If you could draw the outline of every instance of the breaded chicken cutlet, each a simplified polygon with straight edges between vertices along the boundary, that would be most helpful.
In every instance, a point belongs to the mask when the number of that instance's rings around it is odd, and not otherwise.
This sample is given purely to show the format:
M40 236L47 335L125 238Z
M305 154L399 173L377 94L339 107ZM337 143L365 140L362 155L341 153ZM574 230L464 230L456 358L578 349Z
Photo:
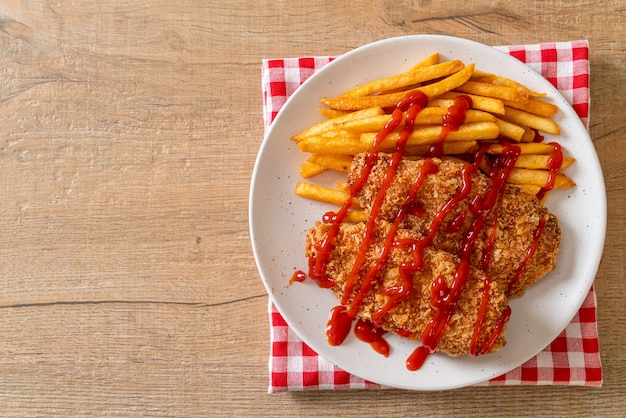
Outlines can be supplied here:
M541 206L537 198L512 185L504 184L500 194L493 194L492 180L467 164L434 158L426 160L401 160L380 204L376 204L377 217L369 217L370 223L342 224L337 229L324 265L324 273L334 284L332 289L343 304L350 307L358 317L386 330L424 342L425 337L434 327L441 331L431 350L443 352L453 356L495 351L505 344L503 329L508 316L508 299L522 294L526 288L555 268L560 239L560 232L557 219ZM377 195L388 173L391 157L381 153L356 197L369 216ZM330 224L318 223L307 235L306 256L314 261L329 236ZM406 264L420 262L419 268L410 270L411 290L404 297L393 300L391 289L406 285ZM362 154L355 157L348 178L350 186L359 181L366 157ZM413 186L427 162L434 166L416 190ZM441 304L442 297L452 293L452 287L459 289L458 298L451 304ZM433 325L443 312L446 320ZM485 205L492 197L494 206ZM410 190L417 191L409 200ZM373 266L378 270L370 276Z

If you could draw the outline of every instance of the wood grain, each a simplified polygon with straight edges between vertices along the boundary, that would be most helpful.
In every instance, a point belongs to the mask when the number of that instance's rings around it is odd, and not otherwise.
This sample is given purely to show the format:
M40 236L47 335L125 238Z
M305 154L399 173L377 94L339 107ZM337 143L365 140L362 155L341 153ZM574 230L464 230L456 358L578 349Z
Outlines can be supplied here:
M510 416L618 416L623 413L626 375L624 280L625 114L623 103L626 8L621 0L603 2L554 0L446 2L428 1L276 2L258 1L37 2L6 1L0 15L0 180L3 196L0 206L0 274L4 284L0 293L0 416L214 416L441 415L488 416L499 410ZM494 45L582 39L591 41L591 134L604 170L609 204L609 219L604 257L596 279L600 338L605 380L604 389L561 387L470 388L443 393L414 393L392 390L373 392L320 392L267 395L267 360L269 345L266 295L255 266L249 241L247 217L248 190L255 157L263 136L259 66L262 58L338 54L377 39L416 33L451 34Z

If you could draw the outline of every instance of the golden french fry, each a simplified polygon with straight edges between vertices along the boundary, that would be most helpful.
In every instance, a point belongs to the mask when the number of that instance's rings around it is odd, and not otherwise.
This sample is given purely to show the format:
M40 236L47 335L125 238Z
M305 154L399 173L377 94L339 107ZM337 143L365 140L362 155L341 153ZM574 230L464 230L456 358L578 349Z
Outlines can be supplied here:
M464 68L464 64L458 60L453 60L433 65L411 69L407 72L393 76L372 81L358 86L342 94L341 97L359 97L388 92L388 91L407 87L453 74Z
M321 114L329 119L335 118L341 116L348 114L351 111L345 111L333 109L323 108L319 108L318 110L320 114Z
M503 100L504 105L508 107L528 112L539 116L548 117L552 116L558 111L558 107L556 105L538 100L530 99L525 103L515 102L513 101Z
M505 113L502 118L514 123L515 123L542 131L548 133L556 135L560 135L560 130L557 124L553 120L520 110L505 106Z
M439 52L435 52L417 64L412 67L411 70L429 66L437 64L440 62L440 56Z
M390 119L390 115L381 115L344 122L336 125L336 128L357 133L376 132L381 131ZM418 113L414 121L414 125L442 125L444 116L448 113L447 108L438 107L427 107ZM469 109L466 113L465 123L488 121L495 122L496 118L489 113L472 109Z
M411 91L360 97L352 97L340 96L336 98L327 98L321 99L321 102L330 108L342 110L356 110L376 106L387 108L394 106ZM456 88L466 82L471 75L474 65L470 64L463 69L441 80L412 90L413 91L420 91L428 97L434 97Z
M329 169L342 172L348 172L351 166L353 158L352 156L345 155L323 154L313 154L308 160L309 162L320 166Z
M366 222L368 217L366 212L364 210L360 210L356 209L358 210L352 210L348 211L346 216L343 220L343 222L352 223Z
M521 168L534 169L549 169L549 163L550 155L520 155L516 161L515 167ZM560 169L565 168L571 165L575 160L574 158L570 157L563 157L562 163Z
M440 55L437 51L420 62L409 69L409 71L429 66L437 64L440 62Z
M515 145L521 149L520 155L529 154L550 154L554 151L554 147L550 145L542 143L520 143ZM486 151L489 154L499 154L503 153L504 147L500 144L490 144Z
M451 131L447 136L445 140L447 142L484 140L497 138L499 134L499 127L493 122L477 122L461 125L457 131ZM421 126L415 128L411 134L407 142L408 147L419 145L431 145L437 143L442 131L442 126ZM394 151L400 134L396 132L392 132L383 141L380 147L380 151L387 152ZM376 137L376 133L366 133L361 135L361 142L366 149L370 149L373 145Z
M430 102L432 106L448 107L453 103L452 100L461 95L466 95L472 99L472 109L480 110L498 115L504 114L505 110L502 100L489 97L480 96L452 91L441 94L441 95L436 98L431 100ZM442 102L439 100L446 100Z
M325 135L307 137L298 143L298 149L303 152L327 154L354 155L367 150L362 143L358 135L351 134L345 131L336 131L333 135L329 134Z
M528 101L528 96L524 94L512 87L483 83L476 81L469 81L456 88L457 91L481 96L490 97L502 100L506 100L524 103Z
M317 201L329 203L341 206L348 200L350 194L344 191L323 186L306 182L300 182L296 184L295 193L299 196ZM358 208L360 207L357 201L355 200L352 205L353 208Z
M500 135L504 137L512 140L516 142L521 142L524 136L526 129L512 123L505 121L501 119L497 119L496 123L500 130Z
M443 152L444 156L467 154L477 152L480 146L477 141L462 141L460 142L444 142L443 147ZM409 158L420 156L419 157L426 156L430 148L430 145L416 145L412 146L409 146L404 149L403 155Z
M475 71L473 76L477 81L495 85L505 86L514 88L521 92L524 95L528 97L541 97L546 95L545 93L537 92L530 89L524 85L520 83L510 79L503 77L490 74L482 73L482 75L479 71Z
M345 122L351 120L384 114L384 110L379 107L373 107L339 116L335 118L317 123L306 130L290 138L295 142L299 142L307 137L323 134L323 133L334 130L335 124Z
M513 168L510 173L508 180L508 182L514 184L533 185L543 187L547 185L550 172L546 170L540 170L520 168ZM576 183L564 174L559 172L556 175L554 186L555 189L563 189L575 187Z
M382 115L374 116L366 118L339 123L335 125L335 128L355 133L376 132L380 131L389 121L391 116L387 114Z
M450 76L447 77L441 80L416 89L424 93L429 98L434 98L454 89L463 84L469 79L474 68L474 64L469 64L463 69Z
M350 189L350 187L347 181L345 182L337 182L336 185L337 189L344 191L348 193L349 193Z
M309 178L317 175L323 172L327 171L327 168L320 165L309 162L306 162L301 165L299 169L302 177L305 178Z
M529 143L534 142L537 132L533 129L532 129L526 128L524 134L522 137L521 142L525 143Z

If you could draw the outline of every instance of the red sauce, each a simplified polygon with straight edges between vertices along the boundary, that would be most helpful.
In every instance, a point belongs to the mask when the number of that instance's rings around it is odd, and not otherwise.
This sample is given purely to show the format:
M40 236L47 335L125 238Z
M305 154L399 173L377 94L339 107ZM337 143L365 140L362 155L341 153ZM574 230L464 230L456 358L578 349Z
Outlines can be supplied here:
M387 260L395 241L397 231L401 223L410 211L418 191L426 178L427 175L437 173L438 167L431 162L428 158L424 163L410 188L404 203L394 220L386 237L381 254L367 274L366 279L368 276L375 277ZM402 280L402 284L384 289L381 294L388 297L386 304L373 315L374 324L380 322L383 316L399 302L407 297L413 288L413 278L409 275L401 274Z
M540 143L544 141L545 137L539 133L539 131L535 129L533 129L535 133L533 140L533 142Z
M492 282L490 277L487 273L484 280L484 284L483 293L481 299L481 303L477 315L477 319L475 323L472 338L470 345L470 354L475 355L479 354L478 345L480 334L487 310L488 306L489 298L489 291L490 291Z
M496 326L493 330L488 339L488 340L480 352L480 354L484 354L488 353L491 349L493 345L501 333L503 329L505 324L507 323L510 318L511 312L511 308L507 307L500 318Z
M340 345L345 339L350 331L353 318L349 316L346 307L342 305L340 305L331 309L329 321L327 323L326 332L328 343L333 346Z
M404 338L410 338L413 334L413 332L411 330L399 328L397 328L393 330L394 333Z
M438 276L431 284L431 302L430 302L433 307L438 308L442 307L443 303L443 299L449 295L449 289L446 283L444 278L442 276Z
M498 226L498 213L499 205L494 211L493 221L490 230L489 237L485 249L481 258L481 270L485 272L489 272L489 266L491 259L491 257L497 236Z
M388 343L382 338L386 331L376 327L371 323L358 319L355 324L354 331L357 338L364 342L369 343L374 350L383 356L388 357L390 351Z
M408 370L413 371L420 369L429 355L431 353L429 349L424 346L419 346L410 354L406 361L405 365Z
M457 232L461 229L464 224L465 216L466 218L466 214L465 212L461 212L448 224L446 228L446 232L452 233Z
M407 141L413 130L413 125L416 115L428 104L426 95L417 96L407 95L394 111L391 120L395 123L388 123L385 128L393 126L394 128L388 131L384 129L378 134L375 143L383 141L386 136L398 126L402 119L404 110L406 110L405 126L399 134L397 144L390 163L386 170L381 186L376 195L370 209L370 214L366 223L363 240L356 260L345 287L342 304L346 304L359 277L359 273L364 263L376 225L376 221L388 190L394 178L402 159L402 154ZM355 295L350 312L355 316L363 296L370 290L371 282L377 272L371 270L361 282L359 292ZM372 267L379 271L386 258ZM371 161L372 165L368 170L368 176L376 161ZM364 178L363 184L368 179ZM409 100L405 100L408 96Z
M366 224L363 240L352 271L349 276L344 291L344 297L340 306L333 309L346 313L331 315L327 325L327 335L332 344L340 344L347 335L344 331L346 322L350 322L355 318L362 298L369 291L374 275L370 275L362 280L360 290L355 296L348 311L345 306L354 286L358 279L360 270L364 262L371 240L379 210L388 188L401 161L402 153L408 139L413 130L413 124L416 116L428 103L428 97L417 90L406 95L398 104L384 128L377 135L372 148L365 157L365 163L359 175L350 188L350 196L337 214L327 214L324 219L331 222L325 239L318 250L317 258L310 272L309 276L326 276L325 268L328 257L333 247L333 242L340 225L355 197L364 186L378 158L378 152L380 145L388 135L396 129L404 118L405 124L399 135L399 139L396 145L397 149L387 170L384 181L372 207L369 218ZM406 111L406 117L402 114Z
M441 157L443 154L443 144L450 132L458 130L461 125L465 122L467 110L472 107L472 99L468 96L462 95L455 98L453 104L448 108L447 112L443 117L442 130L436 143L430 146L427 156L430 157Z
M309 268L309 277L317 283L320 288L331 288L335 286L336 282L332 279L324 272L324 274L318 273L316 270L319 256L313 256L308 260ZM316 244L315 246L319 253L321 245ZM336 233L336 231L333 232Z
M550 143L549 145L553 146L554 149L549 158L547 163L548 169L548 177L546 185L537 193L537 197L539 200L543 199L548 192L554 188L555 183L558 171L559 171L562 165L563 159L563 155L561 147L558 143Z
M525 255L525 256L513 277L510 281L508 286L507 293L510 293L514 287L520 280L528 263L533 256L536 251L538 247L541 236L545 227L546 222L546 218L542 217L539 221L538 225L533 235L533 239Z
M436 301L438 309L428 323L422 335L422 346L418 347L407 361L407 367L411 370L415 370L423 364L429 353L434 352L449 322L460 299L470 271L469 259L475 243L487 217L504 193L506 181L520 152L519 148L502 141L504 148L502 156L491 168L489 175L492 185L484 196L476 195L470 205L470 210L474 216L470 227L464 236L460 260L447 294ZM477 169L479 163L478 159L484 155L484 151L478 151L473 168ZM487 304L488 290L483 296L481 304ZM484 313L479 312L478 322L482 323L484 319ZM480 328L476 325L474 332L479 334ZM477 352L477 346L473 350ZM461 195L460 192L455 197Z
M295 282L302 282L306 279L306 275L303 271L299 270L298 270L294 272L289 282L289 284L291 284Z

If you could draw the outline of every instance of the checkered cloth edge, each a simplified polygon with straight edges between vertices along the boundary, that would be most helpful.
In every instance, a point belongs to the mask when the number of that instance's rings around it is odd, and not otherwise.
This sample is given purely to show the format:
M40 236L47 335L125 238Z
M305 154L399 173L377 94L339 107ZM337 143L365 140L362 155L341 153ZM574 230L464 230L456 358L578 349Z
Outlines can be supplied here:
M581 308L568 326L552 343L536 356L517 368L505 374L480 384L482 386L509 385L573 385L599 387L603 384L596 319L596 295L592 286ZM384 387L347 373L320 356L303 342L286 323L270 300L268 306L270 324L269 393L310 390L375 389ZM515 57L540 73L560 91L573 107L587 128L589 123L589 76L588 43L585 39L568 42L557 42L528 45L515 45L494 47ZM316 71L332 61L334 57L298 57L300 58L267 59L262 61L262 82L264 126L266 131L289 96Z

